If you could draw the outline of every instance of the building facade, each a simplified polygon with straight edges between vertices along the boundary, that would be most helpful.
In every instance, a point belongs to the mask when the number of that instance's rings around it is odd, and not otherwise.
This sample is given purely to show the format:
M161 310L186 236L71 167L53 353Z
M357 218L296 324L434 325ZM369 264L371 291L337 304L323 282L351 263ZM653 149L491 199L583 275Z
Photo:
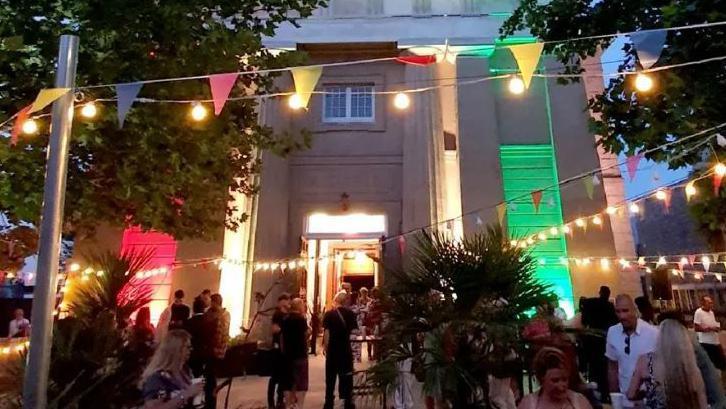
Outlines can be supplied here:
M602 90L602 79L597 77L571 85L560 85L555 78L535 77L528 91L518 96L508 92L506 81L485 79L518 71L507 45L535 40L525 34L501 41L497 31L517 1L437 0L332 0L329 7L300 22L301 27L282 26L275 37L264 40L269 48L306 50L311 64L394 57L415 54L448 54L438 63L424 66L405 64L392 60L325 68L307 110L292 110L285 99L268 99L261 109L261 121L279 131L310 131L314 137L311 147L283 158L264 151L259 195L251 198L236 197L237 206L251 215L249 222L237 232L226 231L217 244L177 243L176 260L224 254L226 261L219 268L185 266L164 279L167 286L184 289L193 294L204 288L219 289L232 315L233 334L260 306L254 302L256 292L265 293L290 269L311 304L322 308L344 281L356 287L381 285L386 279L378 261L398 263L407 246L414 245L413 235L399 235L430 227L455 237L471 234L499 221L495 205L509 200L504 222L514 236L530 234L602 211L606 206L623 201L623 186L618 166L608 170L590 196L579 181L553 188L561 181L614 163L614 157L596 149L596 137L588 131L587 97ZM633 257L635 253L628 216L612 218L581 233L553 235L532 250L540 262L537 275L552 284L564 308L571 314L578 296L595 296L600 285L608 285L616 292L641 293L639 273L560 262L567 257ZM411 104L405 109L396 108L393 92L427 87L431 89L409 94ZM556 62L544 56L540 70L557 70ZM538 209L532 202L531 191L545 189ZM292 78L281 77L280 89L293 90ZM588 72L598 72L599 64L589 63Z

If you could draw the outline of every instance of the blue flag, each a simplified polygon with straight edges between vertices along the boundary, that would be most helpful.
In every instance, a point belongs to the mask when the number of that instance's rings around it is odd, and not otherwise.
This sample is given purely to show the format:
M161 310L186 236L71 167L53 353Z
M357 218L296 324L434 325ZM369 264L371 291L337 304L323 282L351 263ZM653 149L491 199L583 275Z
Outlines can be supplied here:
M117 111L119 128L122 128L124 124L125 118L138 94L143 84L141 83L128 83L124 84L116 84L117 102Z

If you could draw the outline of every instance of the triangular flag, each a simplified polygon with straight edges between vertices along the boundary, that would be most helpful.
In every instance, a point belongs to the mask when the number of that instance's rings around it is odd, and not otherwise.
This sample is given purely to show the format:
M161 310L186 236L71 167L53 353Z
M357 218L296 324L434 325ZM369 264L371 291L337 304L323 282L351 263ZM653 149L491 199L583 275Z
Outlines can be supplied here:
M223 108L236 81L238 77L238 73L225 73L223 74L218 74L210 75L209 78L210 88L214 106L214 111L215 115L219 115Z
M436 62L436 55L413 55L409 56L400 56L395 58L396 61L401 63L413 65L423 66L432 64Z
M703 256L701 260L702 263L704 268L704 271L708 272L710 268L711 262L710 258L707 256Z
M496 208L499 224L503 226L504 224L504 218L506 214L507 209L507 205L506 203L502 203L498 205L497 204Z
M302 67L292 68L291 71L295 85L296 93L300 98L300 107L307 108L310 99L313 92L322 73L322 67L318 66L319 67Z
M638 56L638 59L643 69L647 69L654 65L659 59L666 41L667 31L665 30L656 30L658 31L636 32L629 35L631 39Z
M723 281L723 274L719 273L714 273L715 276L718 281L721 282Z
M714 192L714 196L718 197L719 195L719 190L721 186L723 177L723 175L716 172L714 172L713 178Z
M535 210L538 214L541 200L542 200L542 194L543 194L542 190L538 190L531 192L532 201L534 205L535 209Z
M399 235L398 242L399 246L400 254L403 255L406 249L406 241L405 236L401 235L400 237Z
M593 179L588 177L586 177L582 179L585 187L586 193L589 199L593 199L594 194L594 190Z
M726 147L726 137L725 137L720 133L716 135L716 139L717 143L720 147Z
M483 223L483 221L479 215L476 215L475 222L478 225L482 225Z
M119 129L123 127L126 115L127 115L143 84L141 83L125 83L125 84L116 84L117 102L117 113Z
M13 146L18 142L18 136L22 130L23 123L26 121L29 115L29 112L33 105L28 105L19 111L16 117L12 130L11 134L10 145Z
M554 207L555 205L555 201L553 196L550 196L547 203L549 205L547 206Z
M594 186L600 186L601 184L600 178L599 178L597 174L594 174L592 177L592 182Z
M538 66L541 54L542 54L544 43L539 42L537 43L533 43L508 46L516 61L522 76L522 79L525 85L525 89L529 88L533 75Z
M630 181L633 181L635 178L639 163L643 157L643 153L639 153L628 157L626 161L627 170L629 175Z
M518 207L517 204L512 202L508 204L508 211L514 212L517 211Z
M690 265L693 266L696 259L696 256L694 255L690 255L687 257Z
M33 113L41 110L54 101L63 95L70 91L70 88L51 88L47 89L42 89L39 93L34 101L30 110L28 113Z

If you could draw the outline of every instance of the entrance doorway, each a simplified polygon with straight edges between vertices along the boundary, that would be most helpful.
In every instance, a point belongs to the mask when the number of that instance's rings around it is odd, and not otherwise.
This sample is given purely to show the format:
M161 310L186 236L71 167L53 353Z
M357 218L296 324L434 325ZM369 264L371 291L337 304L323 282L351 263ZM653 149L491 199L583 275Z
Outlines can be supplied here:
M331 306L334 295L341 289L344 282L350 283L355 292L364 287L369 289L379 284L380 274L378 261L381 255L380 238L386 234L385 216L358 214L329 216L321 214L315 214L308 217L303 241L307 252L308 266L308 274L306 282L307 296L309 305L323 311Z

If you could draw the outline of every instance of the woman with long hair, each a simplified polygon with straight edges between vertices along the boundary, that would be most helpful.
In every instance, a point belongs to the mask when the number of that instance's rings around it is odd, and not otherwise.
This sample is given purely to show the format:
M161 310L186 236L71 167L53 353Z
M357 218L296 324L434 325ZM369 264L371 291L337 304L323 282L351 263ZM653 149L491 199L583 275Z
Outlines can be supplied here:
M660 325L660 331L655 351L641 356L638 361L627 395L629 400L646 399L646 409L688 408L693 409L704 409L708 408L703 378L696 362L692 338L687 329L677 321L672 319L666 319Z
M134 323L129 330L128 348L141 362L146 362L152 355L154 351L155 328L151 322L149 307L143 307L138 310Z
M203 391L203 383L192 383L192 377L187 365L191 350L191 339L189 333L183 330L174 329L169 331L155 352L142 375L140 385L145 403L144 409L165 409L178 408L187 406L190 400Z
M310 332L305 315L307 311L307 306L301 298L294 298L290 304L290 312L283 322L281 330L281 350L283 358L288 368L287 375L283 387L285 394L286 408L302 409L304 404L305 396L309 386L309 366L307 352L308 337Z

